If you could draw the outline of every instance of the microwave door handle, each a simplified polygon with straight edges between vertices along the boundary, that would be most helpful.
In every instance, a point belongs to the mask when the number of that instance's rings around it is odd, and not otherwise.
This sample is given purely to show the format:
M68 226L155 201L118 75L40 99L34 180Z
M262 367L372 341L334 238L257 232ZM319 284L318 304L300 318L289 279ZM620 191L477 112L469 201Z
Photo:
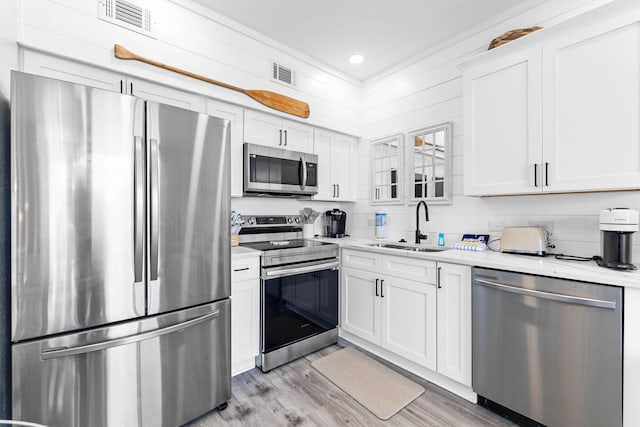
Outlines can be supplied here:
M302 157L300 157L301 169L300 167L301 175L301 182L300 186L301 190L304 190L306 185L307 177L307 168L305 159Z

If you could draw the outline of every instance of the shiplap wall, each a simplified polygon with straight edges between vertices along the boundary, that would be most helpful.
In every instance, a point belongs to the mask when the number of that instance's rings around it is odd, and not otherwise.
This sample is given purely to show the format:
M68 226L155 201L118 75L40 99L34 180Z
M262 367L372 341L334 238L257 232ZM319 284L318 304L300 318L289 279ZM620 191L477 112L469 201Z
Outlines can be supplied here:
M558 246L554 251L587 256L599 254L598 214L600 210L609 207L627 207L640 210L640 192L630 192L521 196L477 198L463 196L463 86L459 64L485 50L492 38L510 29L539 25L546 27L604 4L609 1L559 0L525 4L522 11L513 16L499 16L489 23L473 29L448 45L399 66L392 71L366 82L363 91L363 142L359 145L358 202L353 206L348 206L351 235L373 238L375 230L372 221L377 210L382 209L388 213L389 240L405 239L412 242L416 225L415 203L410 203L406 193L403 205L370 206L370 180L369 141L376 138L446 121L453 121L453 202L449 205L430 205L430 220L427 224L421 211L420 229L430 236L426 243L436 244L438 233L445 232L446 244L451 245L465 233L488 233L499 238L499 232L489 231L489 221L497 221L508 225L530 225L538 222L551 223L553 230L552 241ZM640 232L634 239L634 259L640 262Z
M140 55L246 89L271 90L310 103L311 117L305 122L351 134L360 134L361 84L277 43L260 36L189 0L164 0L156 1L140 0L135 2L151 9L156 21L156 39L151 38L99 19L97 15L98 7L96 0L22 0L20 4L18 41L25 47L40 50L142 78L275 114L280 114L252 100L245 95L192 79L135 61L123 61L113 57L113 44L118 43ZM297 87L291 88L271 80L271 62L276 60L297 70ZM296 117L283 115L291 119Z

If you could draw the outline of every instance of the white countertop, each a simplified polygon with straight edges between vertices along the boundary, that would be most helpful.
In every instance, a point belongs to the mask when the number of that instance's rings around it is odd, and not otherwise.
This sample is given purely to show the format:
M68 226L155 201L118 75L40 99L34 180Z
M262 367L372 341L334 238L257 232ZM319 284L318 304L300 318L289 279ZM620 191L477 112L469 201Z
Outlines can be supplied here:
M405 250L372 247L367 245L380 242L375 240L349 237L343 238L328 238L322 237L314 240L336 243L345 248L349 247L387 254L407 256L437 261L474 266L492 268L567 279L636 288L640 289L640 271L626 272L599 267L593 260L587 262L558 260L551 256L541 257L523 255L505 254L491 251L477 252L451 249L440 252L420 252ZM388 243L397 243L389 241Z
M240 246L235 246L231 248L231 253L232 259L242 259L247 258L256 257L260 256L261 252L257 250L251 248Z

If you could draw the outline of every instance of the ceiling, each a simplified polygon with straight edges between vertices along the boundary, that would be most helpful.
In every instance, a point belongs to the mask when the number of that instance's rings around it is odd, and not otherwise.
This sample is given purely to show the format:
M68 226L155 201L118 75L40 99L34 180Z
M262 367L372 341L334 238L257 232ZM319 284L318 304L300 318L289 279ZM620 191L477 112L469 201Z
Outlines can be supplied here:
M380 73L409 58L431 48L504 11L527 0L330 0L319 1L291 0L194 0L210 9L285 45L295 49L358 80L363 80ZM348 62L348 57L356 52L362 54L366 58L361 64L353 65Z

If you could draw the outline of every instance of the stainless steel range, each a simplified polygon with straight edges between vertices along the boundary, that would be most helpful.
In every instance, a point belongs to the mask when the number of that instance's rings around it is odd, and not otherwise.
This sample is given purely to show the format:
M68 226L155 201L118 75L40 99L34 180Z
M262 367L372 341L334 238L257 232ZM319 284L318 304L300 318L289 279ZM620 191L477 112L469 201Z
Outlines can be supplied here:
M310 240L302 239L302 216L283 215L279 216L245 216L245 224L240 233L240 245L261 251L261 319L260 354L255 362L263 372L267 372L290 361L337 342L338 306L338 282L339 274L338 245Z

